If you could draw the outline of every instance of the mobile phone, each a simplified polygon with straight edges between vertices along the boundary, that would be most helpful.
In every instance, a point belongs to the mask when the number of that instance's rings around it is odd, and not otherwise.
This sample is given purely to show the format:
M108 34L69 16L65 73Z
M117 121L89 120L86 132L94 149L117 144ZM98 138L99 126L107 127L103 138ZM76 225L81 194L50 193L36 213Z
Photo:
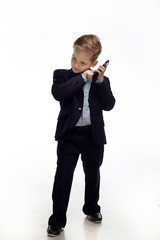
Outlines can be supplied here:
M92 81L96 81L97 77L98 77L98 73L96 72L95 72L92 78ZM109 64L109 60L107 60L102 66L106 67L105 66L106 64L108 67Z
M109 64L109 60L107 60L103 65L104 67L107 63L107 67Z

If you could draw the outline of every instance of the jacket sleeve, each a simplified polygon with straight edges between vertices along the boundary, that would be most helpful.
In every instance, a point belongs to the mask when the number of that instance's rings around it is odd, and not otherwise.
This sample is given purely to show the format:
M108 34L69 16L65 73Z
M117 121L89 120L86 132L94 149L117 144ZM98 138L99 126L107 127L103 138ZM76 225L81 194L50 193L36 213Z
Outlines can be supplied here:
M85 82L81 74L77 76L71 78L66 81L61 71L59 70L55 70L53 76L53 83L51 91L54 98L59 101L63 101L68 99L74 96L81 90L85 83Z
M103 110L107 111L111 110L114 106L115 105L115 101L116 101L112 93L109 80L107 77L104 77L104 81L101 83L95 83L95 88L96 94L98 98L100 103Z

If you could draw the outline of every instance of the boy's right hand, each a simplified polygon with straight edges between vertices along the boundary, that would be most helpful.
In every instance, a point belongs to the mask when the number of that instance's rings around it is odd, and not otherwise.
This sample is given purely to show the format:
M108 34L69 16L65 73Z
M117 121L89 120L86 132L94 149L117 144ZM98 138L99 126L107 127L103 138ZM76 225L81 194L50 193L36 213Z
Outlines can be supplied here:
M93 75L94 74L92 70L87 70L84 72L83 73L87 80L91 79Z

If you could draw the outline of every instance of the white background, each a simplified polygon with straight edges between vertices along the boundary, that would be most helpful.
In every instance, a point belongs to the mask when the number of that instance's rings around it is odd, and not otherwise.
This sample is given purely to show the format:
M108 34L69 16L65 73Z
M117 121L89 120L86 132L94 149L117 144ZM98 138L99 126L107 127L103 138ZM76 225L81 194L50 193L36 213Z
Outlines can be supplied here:
M160 139L160 130L159 126L160 120L159 101L160 73L159 63L160 55L160 32L160 2L156 0L138 0L132 1L126 0L72 1L30 0L26 1L20 0L7 0L0 3L0 115L0 157L1 161L0 174L1 199L2 203L0 207L2 220L4 230L7 223L15 220L24 221L23 212L26 204L36 203L36 198L31 199L29 195L29 189L35 185L35 198L41 190L47 200L48 205L43 211L48 211L46 215L50 212L51 199L49 199L56 165L56 143L54 139L54 135L59 108L59 104L51 97L52 73L57 68L70 68L70 60L72 52L72 47L74 40L83 34L93 33L98 35L102 43L103 51L98 61L101 63L110 58L110 64L107 70L106 74L110 79L112 90L117 101L114 109L110 112L104 113L108 143L105 153L102 175L103 184L116 184L141 185L146 187L146 197L150 196L160 216L160 196L159 192L160 172ZM83 179L81 164L77 165L74 182L76 186L82 185ZM5 230L1 232L4 240ZM38 201L43 203L43 196Z

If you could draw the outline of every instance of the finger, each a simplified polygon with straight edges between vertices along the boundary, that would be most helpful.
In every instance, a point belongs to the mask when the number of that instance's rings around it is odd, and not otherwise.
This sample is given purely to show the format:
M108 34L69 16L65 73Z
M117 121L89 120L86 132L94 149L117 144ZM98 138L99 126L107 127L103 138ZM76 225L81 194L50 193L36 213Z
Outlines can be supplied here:
M100 71L104 72L106 69L106 67L104 66L99 66Z
M87 72L86 79L89 80L89 74Z
M101 73L101 70L99 68L95 70L95 72L100 73Z
M103 66L99 66L98 70L102 73L104 73L105 69Z
M96 72L97 72L99 76L103 75L103 72L101 70L97 69Z
M105 71L107 69L108 65L106 62L105 67Z

